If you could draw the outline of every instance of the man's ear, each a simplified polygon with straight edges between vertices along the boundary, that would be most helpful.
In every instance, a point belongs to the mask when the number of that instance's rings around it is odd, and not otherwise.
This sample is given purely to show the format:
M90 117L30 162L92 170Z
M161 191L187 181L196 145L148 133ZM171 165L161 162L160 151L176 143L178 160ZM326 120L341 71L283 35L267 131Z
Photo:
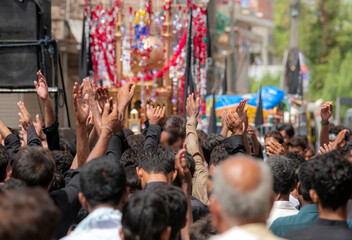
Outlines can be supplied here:
M221 223L221 214L220 209L218 203L215 199L211 197L209 200L209 209L212 216L212 222L214 227L218 229Z
M310 197L312 200L314 204L318 204L319 203L319 199L318 195L315 190L312 189L309 191Z
M175 169L172 173L172 182L174 182L175 178L176 180L177 174L178 174L176 170Z
M81 204L84 209L88 210L89 206L88 205L87 199L86 198L82 192L79 192L78 197Z
M171 233L171 228L169 225L163 232L161 235L160 239L163 240L169 240Z
M297 193L298 195L302 195L301 186L300 182L298 182L296 187Z
M142 168L136 167L136 171L138 176L141 181L142 181L143 177L143 172Z

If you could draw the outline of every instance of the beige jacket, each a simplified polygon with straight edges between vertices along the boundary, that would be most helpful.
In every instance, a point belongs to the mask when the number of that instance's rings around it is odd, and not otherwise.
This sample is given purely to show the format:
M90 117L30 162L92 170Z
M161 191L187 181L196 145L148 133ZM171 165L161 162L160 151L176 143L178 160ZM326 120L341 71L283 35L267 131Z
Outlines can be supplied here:
M197 132L196 129L197 122L196 118L192 117L187 121L186 128L186 147L187 151L191 154L195 162L195 170L194 175L192 181L192 196L200 200L200 201L208 206L209 202L207 192L207 185L206 185L208 177L208 169L204 166L202 157L200 151Z

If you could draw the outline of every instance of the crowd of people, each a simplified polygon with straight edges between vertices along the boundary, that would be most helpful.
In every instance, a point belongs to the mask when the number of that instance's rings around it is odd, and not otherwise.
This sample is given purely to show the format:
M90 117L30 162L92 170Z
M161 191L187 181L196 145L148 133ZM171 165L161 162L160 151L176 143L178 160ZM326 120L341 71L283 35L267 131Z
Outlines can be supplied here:
M352 141L349 130L329 123L333 111L332 102L325 103L321 109L322 127L320 135L320 151L316 153L314 147L305 136L296 136L294 128L287 124L280 125L278 129L269 131L265 135L263 146L258 139L256 129L248 124L246 100L241 101L235 112L222 112L222 128L220 134L209 134L197 129L200 101L194 94L189 95L186 105L187 119L179 116L166 116L166 110L149 99L145 105L147 121L141 134L134 134L130 129L124 128L126 110L134 95L135 85L127 83L120 89L115 99L111 98L108 90L90 83L89 78L84 79L81 85L75 83L73 92L76 120L76 143L69 142L59 135L58 124L51 105L45 77L38 71L38 81L34 82L38 97L43 101L44 115L44 124L38 116L34 122L23 102L18 102L21 131L9 128L0 118L0 239L16 240L31 239L41 240L56 239L72 240L76 239L173 240L282 239L352 239Z

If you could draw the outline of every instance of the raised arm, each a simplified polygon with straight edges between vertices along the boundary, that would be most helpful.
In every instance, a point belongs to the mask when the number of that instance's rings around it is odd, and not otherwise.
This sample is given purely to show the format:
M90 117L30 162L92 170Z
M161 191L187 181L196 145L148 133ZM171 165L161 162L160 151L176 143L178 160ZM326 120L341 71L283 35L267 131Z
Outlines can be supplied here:
M182 189L187 199L187 205L186 222L185 226L181 229L181 239L184 240L189 240L189 228L193 222L193 219L191 205L191 197L192 181L192 177L190 172L188 168L187 167L185 156L186 150L182 149L176 154L175 159L175 169L177 170L179 178L181 179L182 185Z
M230 155L233 155L239 153L246 154L246 151L243 140L243 129L241 121L239 117L236 113L234 114L231 112L227 112L225 120L225 122L229 130L232 134L233 135L229 137L225 139L224 139L223 143L225 148Z
M247 154L250 155L251 153L251 151L247 136L248 122L248 117L247 115L248 107L245 107L246 104L248 100L246 99L240 102L236 110L236 113L240 120L242 124L242 133L243 141Z
M10 158L10 161L11 165L14 159L21 145L20 139L19 139L13 134L11 132L0 118L0 133L2 137L4 140L4 144L6 149L9 154Z
M39 69L37 73L38 81L34 81L35 89L36 87L37 94L41 99L43 104L44 112L44 121L45 127L43 131L45 133L48 145L49 150L60 150L58 124L52 107L50 103L48 88L48 85L46 79ZM38 133L38 127L36 127L37 131ZM39 137L43 138L43 136Z
M192 94L187 98L186 111L189 118L186 124L186 138L185 142L187 151L191 154L195 162L195 171L193 175L193 182L192 195L201 201L205 204L209 203L207 192L207 188L206 184L208 177L208 169L203 165L204 160L200 151L197 132L196 129L197 122L197 118L199 114L200 100L198 96L196 100L194 100L194 94Z
M155 107L150 104L145 105L147 109L146 113L150 124L146 133L146 139L144 145L144 147L151 145L157 146L160 142L160 138L162 129L160 125L160 124L165 117L166 112L165 107Z
M39 138L37 134L30 115L25 106L23 102L18 102L17 104L20 109L20 111L19 115L22 126L27 133L27 144L30 146L42 146L41 140Z
M113 135L119 131L123 128L124 118L124 114L117 111L118 107L114 102L111 113L109 115L110 107L110 103L106 102L103 112L102 118L101 121L102 126L101 127L101 133L99 138L95 146L89 155L87 162L98 157L105 155L107 151L109 143Z
M108 147L107 154L110 157L115 161L119 161L124 151L128 149L129 147L125 136L123 132L124 131L119 131L118 133L113 136L110 142ZM126 111L127 106L131 101L134 95L135 87L135 86L131 84L127 84L121 88L119 93L118 96L118 105L122 104L118 108L119 113L124 114Z
M82 102L83 84L79 87L78 83L76 82L73 88L73 97L75 109L76 119L76 123L77 147L77 151L76 156L72 164L71 168L74 169L78 168L84 165L86 161L89 154L88 138L87 131L86 121L88 117L89 112L88 99L88 94L85 94L84 98L84 102Z
M321 109L321 127L320 142L320 146L323 147L325 145L329 145L329 119L331 118L333 111L333 106L332 102L328 102L324 103Z

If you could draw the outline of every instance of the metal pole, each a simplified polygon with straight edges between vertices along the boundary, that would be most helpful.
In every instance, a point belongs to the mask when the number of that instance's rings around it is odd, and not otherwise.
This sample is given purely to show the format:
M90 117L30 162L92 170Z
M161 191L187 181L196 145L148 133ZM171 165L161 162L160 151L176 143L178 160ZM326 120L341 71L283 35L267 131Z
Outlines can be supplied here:
M299 0L291 0L290 9L291 20L290 37L290 49L298 49L298 18L300 14L299 4Z
M236 45L235 34L235 30L234 25L235 27L234 6L234 0L230 0L229 2L230 14L230 39L229 39L231 51L230 55L231 69L231 77L230 88L229 88L232 93L235 93L236 91L236 70L235 57Z

